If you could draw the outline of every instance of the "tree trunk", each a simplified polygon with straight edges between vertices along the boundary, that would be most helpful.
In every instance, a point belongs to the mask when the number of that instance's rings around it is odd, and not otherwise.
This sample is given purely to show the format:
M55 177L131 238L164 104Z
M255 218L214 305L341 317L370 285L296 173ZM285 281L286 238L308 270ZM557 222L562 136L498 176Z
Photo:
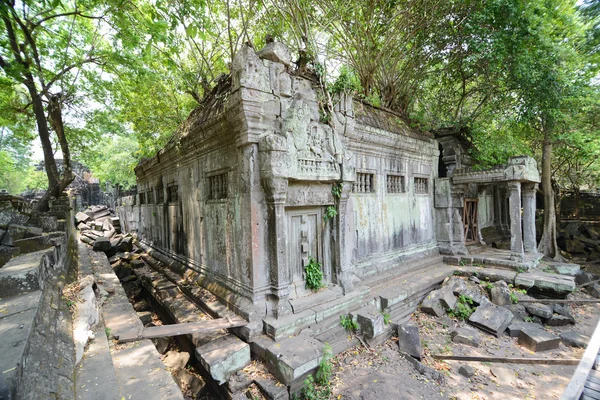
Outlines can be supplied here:
M543 233L538 247L538 251L547 257L557 260L562 261L562 257L558 248L556 237L556 217L555 198L551 180L551 167L552 143L550 140L550 133L546 127L544 135L542 162L542 186L544 197L544 216Z

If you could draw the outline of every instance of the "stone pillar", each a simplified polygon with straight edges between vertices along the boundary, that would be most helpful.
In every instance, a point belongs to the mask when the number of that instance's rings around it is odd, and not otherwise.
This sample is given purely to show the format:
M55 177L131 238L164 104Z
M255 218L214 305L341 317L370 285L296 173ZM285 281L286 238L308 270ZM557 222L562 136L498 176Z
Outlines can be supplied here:
M347 204L353 181L344 181L342 191L339 201L337 239L334 244L335 259L337 260L336 271L336 279L338 284L342 287L344 294L354 291L353 284L351 280L351 258L352 250L348 244L348 238L350 234L348 220L350 217L347 211Z
M518 261L523 261L524 255L521 222L521 183L517 181L508 182L509 206L511 240L511 260Z
M270 253L270 273L272 293L277 297L277 305L274 312L277 318L292 312L288 299L290 292L289 284L290 282L290 274L287 259L287 254L286 241L287 233L285 230L285 207L287 195L288 179L279 177L274 177L263 180L263 184L267 193L267 204L269 215L269 222L268 229Z
M523 232L524 250L527 252L537 252L536 233L535 217L536 207L536 195L537 183L527 183L522 185L523 218Z

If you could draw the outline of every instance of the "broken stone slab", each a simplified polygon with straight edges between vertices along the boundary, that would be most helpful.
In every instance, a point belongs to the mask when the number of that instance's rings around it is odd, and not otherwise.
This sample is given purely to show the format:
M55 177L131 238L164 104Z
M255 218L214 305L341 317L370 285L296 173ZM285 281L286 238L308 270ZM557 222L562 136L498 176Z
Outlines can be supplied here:
M522 329L518 339L518 343L523 346L534 352L545 351L559 348L560 338L546 331L540 326L527 326Z
M356 319L360 327L361 331L365 337L371 339L382 334L384 330L384 324L383 315L376 310L374 306L367 306L351 314L356 314Z
M475 373L475 369L472 366L468 365L461 365L458 370L458 373L463 376L467 378L468 378L472 377Z
M450 289L457 296L467 289L467 286L464 280L456 276L451 276L445 284L444 282L444 287L446 287Z
M590 340L590 337L578 331L567 331L569 332L564 332L560 334L560 338L565 345L573 347L586 348Z
M152 313L149 311L144 311L140 312L137 312L138 317L141 321L143 325L148 325L146 324L152 323Z
M272 42L267 44L264 48L260 50L257 54L259 58L283 64L287 66L291 66L291 56L288 48L283 43L279 42Z
M77 229L81 231L91 230L90 226L82 222L77 225Z
M490 291L490 295L492 303L500 306L511 305L512 301L510 295L510 291L508 286L506 282L501 280L494 283Z
M102 237L98 237L95 241L93 246L93 250L95 251L99 251L104 252L109 251L111 248L110 240L108 238Z
M553 314L553 309L549 306L544 304L538 303L524 303L525 309L531 314L546 319L551 318Z
M231 374L246 367L250 362L250 349L249 345L233 335L228 334L199 347L195 348L196 356L204 367L210 374L212 378L220 384L225 383Z
M443 307L447 310L454 310L457 301L455 296L454 295L452 290L447 287L444 287L440 289L439 294L439 300L442 306Z
M425 376L436 381L442 385L445 383L445 378L444 374L438 371L431 367L425 365L419 361L415 359L409 355L401 352L400 354L420 373Z
M483 289L477 284L471 281L468 281L455 276L452 276L447 282L444 286L450 290L457 296L465 296L471 298L476 306L483 304L490 303L490 301L487 296Z
M265 396L269 400L286 400L290 399L287 387L280 384L273 379L269 379L265 377L259 376L255 378L254 377L254 381L261 391Z
M552 305L554 312L562 316L566 317L572 321L572 323L575 323L575 320L573 316L570 311L570 307L559 303L556 303Z
M585 287L584 290L590 295L595 298L600 298L600 285L596 284L592 284Z
M304 374L317 368L323 356L323 351L324 345L320 342L305 335L285 339L268 347L265 352L267 364L267 367L271 373L285 385L288 386L297 379L302 377Z
M145 265L144 261L140 259L134 259L130 261L130 266L135 269L144 267Z
M398 326L398 342L399 350L408 354L416 359L420 361L422 352L421 343L418 326L415 324L402 324Z
M495 335L496 337L500 337L504 332L514 317L512 313L508 310L490 303L479 306L469 319L469 322L476 327L482 330Z
M526 322L521 320L519 321L513 320L507 328L507 332L510 337L519 337L521 332L523 329L528 327L535 328L540 328L539 324L534 323L530 322Z
M18 256L20 254L20 250L18 247L14 247L10 246L0 245L0 268L7 263L14 257Z
M564 326L575 323L575 321L567 317L562 315L555 314L550 318L546 319L544 322L545 325L552 326Z
M111 226L110 221L109 219L105 219L102 223L102 230L105 231L110 231L112 228L112 224Z
M81 223L85 223L91 219L90 216L82 212L78 212L75 216L75 222L78 226Z
M473 347L479 347L481 342L481 338L478 332L474 329L467 327L462 327L454 330L450 333L451 338L454 343L462 344Z
M581 285L595 280L600 279L600 276L597 275L589 272L581 272L575 276L575 280L577 285Z
M545 268L558 274L574 276L580 273L581 269L579 264L569 263L554 263L546 266Z
M8 231L6 234L11 236L12 240L17 240L39 236L43 235L43 230L40 228L13 224L8 227Z
M164 355L163 362L168 369L172 372L175 373L180 370L184 369L190 358L190 354L186 352L173 351L169 351Z
M510 304L512 305L504 306L504 308L505 308L512 312L514 316L513 320L517 319L515 320L523 321L526 316L527 318L529 314L527 312L524 305L522 304Z
M569 294L575 290L575 281L573 276L553 274L537 271L519 274L515 279L515 284L516 286L528 289L533 289L545 293L553 295L562 296Z
M180 369L177 373L175 377L179 387L185 393L191 395L192 398L198 398L201 394L206 385L205 381L202 378L195 375L184 369Z
M421 311L439 317L445 314L445 310L441 303L440 298L440 290L434 290L427 295L424 299L421 305Z

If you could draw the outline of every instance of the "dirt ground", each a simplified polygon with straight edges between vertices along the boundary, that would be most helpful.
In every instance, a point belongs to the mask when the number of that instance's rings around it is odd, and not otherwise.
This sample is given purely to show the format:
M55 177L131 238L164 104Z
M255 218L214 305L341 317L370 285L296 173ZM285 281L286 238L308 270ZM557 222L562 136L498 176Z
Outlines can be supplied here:
M559 349L535 353L517 344L517 339L504 334L500 339L481 331L482 343L478 348L454 343L450 339L451 325L460 326L466 324L446 317L437 318L417 311L411 318L419 327L424 356L423 363L445 374L445 383L439 384L419 373L398 353L397 338L393 338L371 350L361 346L350 349L333 358L334 374L332 378L333 398L340 399L455 399L459 400L476 399L559 399L577 366L563 366L508 364L452 361L440 362L433 359L432 354L475 356L561 358L580 359L585 349L570 348L561 343ZM544 327L549 331L558 334L565 331L576 330L591 336L600 316L600 305L588 303L584 305L571 304L571 310L577 324L563 327ZM461 365L469 365L475 368L476 374L469 379L457 373ZM591 298L588 294L577 291L568 297L574 299Z

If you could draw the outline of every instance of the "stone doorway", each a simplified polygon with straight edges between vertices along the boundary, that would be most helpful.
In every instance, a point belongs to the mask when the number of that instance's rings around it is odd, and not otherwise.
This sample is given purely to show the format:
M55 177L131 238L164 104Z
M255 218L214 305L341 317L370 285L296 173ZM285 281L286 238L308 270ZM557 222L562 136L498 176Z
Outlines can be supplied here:
M288 252L288 264L291 276L291 280L296 289L297 294L304 294L305 279L304 266L308 264L310 256L314 258L321 263L325 282L331 282L331 272L330 252L328 248L324 243L329 243L330 234L323 219L323 213L321 208L291 208L286 211L288 230L288 240L287 244Z
M470 245L478 243L478 199L474 198L465 198L465 202L463 210L463 221L464 231L465 245Z

